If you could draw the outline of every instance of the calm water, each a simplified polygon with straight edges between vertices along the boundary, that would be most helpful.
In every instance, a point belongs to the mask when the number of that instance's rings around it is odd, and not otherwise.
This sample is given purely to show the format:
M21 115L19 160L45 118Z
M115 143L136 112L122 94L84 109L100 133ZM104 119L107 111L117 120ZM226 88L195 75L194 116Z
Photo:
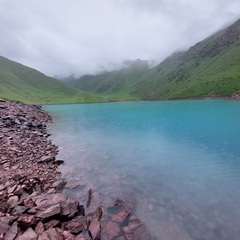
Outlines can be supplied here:
M198 101L173 101L151 102L66 105L46 106L45 108L54 118L54 123L49 126L52 136L52 140L61 148L59 158L65 160L65 164L61 169L65 178L70 182L83 181L87 182L87 187L91 187L100 194L103 206L107 206L118 197L135 203L135 213L159 239L174 240L202 239L217 240L240 240L240 234L240 102L224 100L200 100ZM79 189L75 189L71 194L81 198Z

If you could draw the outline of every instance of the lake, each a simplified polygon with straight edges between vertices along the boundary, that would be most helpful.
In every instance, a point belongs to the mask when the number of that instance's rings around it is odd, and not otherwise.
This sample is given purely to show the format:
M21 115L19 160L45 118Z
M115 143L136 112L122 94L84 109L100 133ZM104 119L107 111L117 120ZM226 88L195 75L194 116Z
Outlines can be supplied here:
M135 203L134 212L147 226L157 239L178 240L196 239L219 240L240 240L240 109L240 102L227 100L184 100L182 101L133 102L89 104L63 105L51 105L43 107L55 118L53 124L49 125L52 141L61 148L57 158L65 160L65 164L61 168L62 173L67 182L87 181L88 187L92 187L94 191L99 193L102 206L110 206L117 197ZM80 196L78 188L68 192L76 197Z

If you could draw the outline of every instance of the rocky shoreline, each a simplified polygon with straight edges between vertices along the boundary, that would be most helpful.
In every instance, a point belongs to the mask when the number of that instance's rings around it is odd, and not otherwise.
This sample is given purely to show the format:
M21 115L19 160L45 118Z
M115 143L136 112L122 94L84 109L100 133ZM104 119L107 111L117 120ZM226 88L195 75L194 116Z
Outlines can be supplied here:
M29 105L19 102L10 102L0 99L0 239L13 240L37 239L41 240L45 239L90 240L96 240L100 239L105 240L115 239L122 240L150 240L155 238L151 236L145 225L132 213L133 209L132 204L127 203L120 199L116 199L112 206L106 208L99 206L87 213L86 209L91 205L91 200L94 192L91 188L85 193L88 197L87 203L82 203L61 192L67 183L61 179L61 173L57 167L65 161L56 159L58 148L48 138L49 136L46 125L52 121L51 117L39 106L33 105Z

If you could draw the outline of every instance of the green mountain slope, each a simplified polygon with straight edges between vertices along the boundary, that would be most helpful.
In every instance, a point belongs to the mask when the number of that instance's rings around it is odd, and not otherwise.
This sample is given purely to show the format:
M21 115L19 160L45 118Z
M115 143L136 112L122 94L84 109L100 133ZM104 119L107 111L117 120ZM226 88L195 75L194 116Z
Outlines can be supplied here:
M140 83L136 85L132 93L137 96L141 96L142 99L148 99L152 100L159 99L185 98L198 97L202 97L229 96L240 89L240 20L239 20L226 29L219 32L192 47L186 52L174 54L157 66L149 71Z
M68 82L73 86L85 91L100 94L121 100L153 100L164 99L187 98L229 96L240 90L240 19L231 26L221 31L198 43L185 52L175 53L158 65L151 69L138 67L138 71L128 68L106 73L100 74L96 76L84 76L77 80L73 80Z
M4 98L10 100L22 101L28 103L36 103L40 104L51 103L68 103L87 102L91 102L102 101L102 98L95 96L92 94L81 92L70 87L56 79L48 77L45 75L35 70L8 59L0 56L0 98Z
M135 85L139 82L141 77L147 72L148 68L148 62L143 60L138 59L135 61L125 61L126 67L119 70L114 71L110 72L105 72L101 74L97 75L87 75L83 76L78 79L71 78L66 79L65 82L76 88L78 88L83 91L92 92L90 93L100 94L107 97L112 101L117 100L137 100L141 99L131 94L131 91Z

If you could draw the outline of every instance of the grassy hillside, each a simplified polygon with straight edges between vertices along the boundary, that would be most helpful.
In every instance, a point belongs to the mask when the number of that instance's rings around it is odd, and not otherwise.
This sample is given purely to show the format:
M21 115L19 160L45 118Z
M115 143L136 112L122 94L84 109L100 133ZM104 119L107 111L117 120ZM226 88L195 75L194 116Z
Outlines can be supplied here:
M132 93L137 96L141 96L142 99L151 99L149 100L162 99L182 98L199 97L229 96L236 92L240 89L240 19L236 23L224 30L217 33L192 47L186 52L174 54L168 58L163 62L154 68L150 70L140 83L136 85Z
M84 91L91 92L91 93L100 94L107 97L112 101L119 100L139 100L141 99L131 94L131 91L135 85L139 82L141 77L147 72L148 68L148 62L146 61L137 59L136 61L129 61L126 67L122 69L110 72L106 72L98 75L87 75L83 76L79 79L66 79L66 83L67 83L76 88L78 88Z
M163 99L186 98L208 97L229 96L240 90L240 19L231 26L215 34L191 47L188 51L174 54L152 69L148 69L143 67L135 68L127 68L94 76L84 76L77 80L69 82L72 86L77 87L82 90L94 93L98 93L107 96L121 100L154 100Z
M0 56L0 98L11 100L22 101L28 103L36 103L40 104L51 103L68 103L87 102L91 102L102 101L102 98L91 94L78 91L55 79L47 76L33 69L20 64Z

